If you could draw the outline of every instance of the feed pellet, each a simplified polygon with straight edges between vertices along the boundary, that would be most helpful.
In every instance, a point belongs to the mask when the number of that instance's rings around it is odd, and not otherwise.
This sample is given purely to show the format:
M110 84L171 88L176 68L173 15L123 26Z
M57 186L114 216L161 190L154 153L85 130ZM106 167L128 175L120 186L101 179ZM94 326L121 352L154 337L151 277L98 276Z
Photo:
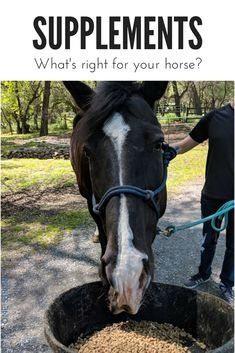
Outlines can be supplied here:
M190 334L179 328L167 323L161 324L156 322L146 321L137 322L135 321L128 321L126 322L121 322L106 326L103 330L96 331L91 335L83 338L79 337L76 343L70 346L75 352L82 353L153 353L187 353L191 352L196 353L201 353L206 351L206 346L202 343L195 340Z

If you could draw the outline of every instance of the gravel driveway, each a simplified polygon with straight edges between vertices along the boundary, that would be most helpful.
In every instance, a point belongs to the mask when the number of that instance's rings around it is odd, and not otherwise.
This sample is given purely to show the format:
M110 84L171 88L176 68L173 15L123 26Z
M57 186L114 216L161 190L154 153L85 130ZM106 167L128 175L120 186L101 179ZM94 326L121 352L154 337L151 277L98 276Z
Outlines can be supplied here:
M17 252L17 256L9 254L7 265L2 271L2 353L47 353L51 352L44 338L43 331L43 319L44 311L52 300L62 292L83 283L97 280L100 249L99 244L93 244L90 239L93 228L78 228L58 245L47 249L29 247ZM155 262L155 281L181 285L188 276L196 272L200 253L201 233L199 225L198 227L174 235L170 238L164 238L158 234L154 242ZM160 223L162 227L170 223L179 224L200 217L200 191L202 183L198 182L190 188L186 188L179 194L170 198L166 213ZM219 296L218 285L220 272L224 251L224 236L220 237L214 262L212 280L199 288Z

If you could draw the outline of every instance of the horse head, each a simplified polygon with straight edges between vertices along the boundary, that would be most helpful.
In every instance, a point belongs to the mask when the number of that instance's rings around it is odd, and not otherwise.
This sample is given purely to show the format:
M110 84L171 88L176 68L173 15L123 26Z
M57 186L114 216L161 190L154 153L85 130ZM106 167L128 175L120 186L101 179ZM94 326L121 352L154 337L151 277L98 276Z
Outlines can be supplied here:
M90 212L98 226L102 250L101 259L101 275L109 287L109 308L115 314L125 311L133 314L137 313L153 275L153 260L152 243L155 237L158 219L164 214L166 203L166 192L165 188L158 194L154 202L155 207L144 197L139 197L138 193L124 192L122 187L126 185L131 186L139 190L156 190L162 182L164 171L162 145L164 138L160 125L153 112L154 102L162 97L167 86L167 82L147 82L140 84L129 82L103 82L99 84L95 92L82 82L65 82L66 86L83 112L77 117L71 140L71 161L76 174L81 194L87 199ZM108 192L110 196L105 199L97 215L94 206L98 205ZM110 193L115 187L122 188L119 193Z

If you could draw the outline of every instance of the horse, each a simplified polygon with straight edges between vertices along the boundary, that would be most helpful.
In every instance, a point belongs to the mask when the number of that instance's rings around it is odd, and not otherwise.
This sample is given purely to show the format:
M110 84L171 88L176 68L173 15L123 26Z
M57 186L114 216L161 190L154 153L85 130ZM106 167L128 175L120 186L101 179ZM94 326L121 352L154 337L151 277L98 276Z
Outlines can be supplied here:
M163 96L168 84L164 81L148 81L139 83L130 81L100 82L95 91L83 82L75 81L64 81L65 86L72 96L79 108L79 112L75 119L71 138L70 153L72 166L75 173L81 195L86 198L89 211L99 229L99 239L101 246L101 258L100 275L103 281L108 287L108 302L109 310L114 314L125 312L132 314L137 313L144 299L144 295L153 277L154 266L152 246L156 233L157 223L159 219L165 212L167 197L165 183L163 183L164 169L162 146L165 139L159 123L153 111L155 102Z

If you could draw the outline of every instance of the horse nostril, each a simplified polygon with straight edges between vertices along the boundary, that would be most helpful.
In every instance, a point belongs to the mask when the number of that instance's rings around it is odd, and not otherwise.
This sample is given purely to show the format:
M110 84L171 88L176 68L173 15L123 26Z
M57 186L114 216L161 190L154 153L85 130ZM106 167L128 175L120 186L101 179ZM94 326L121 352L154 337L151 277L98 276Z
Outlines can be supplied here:
M115 289L113 293L113 298L116 299L117 299L119 294Z
M129 312L131 311L131 309L128 305L124 305L121 307L124 311Z
M113 313L115 313L116 309L116 306L112 305L110 307L110 311Z

